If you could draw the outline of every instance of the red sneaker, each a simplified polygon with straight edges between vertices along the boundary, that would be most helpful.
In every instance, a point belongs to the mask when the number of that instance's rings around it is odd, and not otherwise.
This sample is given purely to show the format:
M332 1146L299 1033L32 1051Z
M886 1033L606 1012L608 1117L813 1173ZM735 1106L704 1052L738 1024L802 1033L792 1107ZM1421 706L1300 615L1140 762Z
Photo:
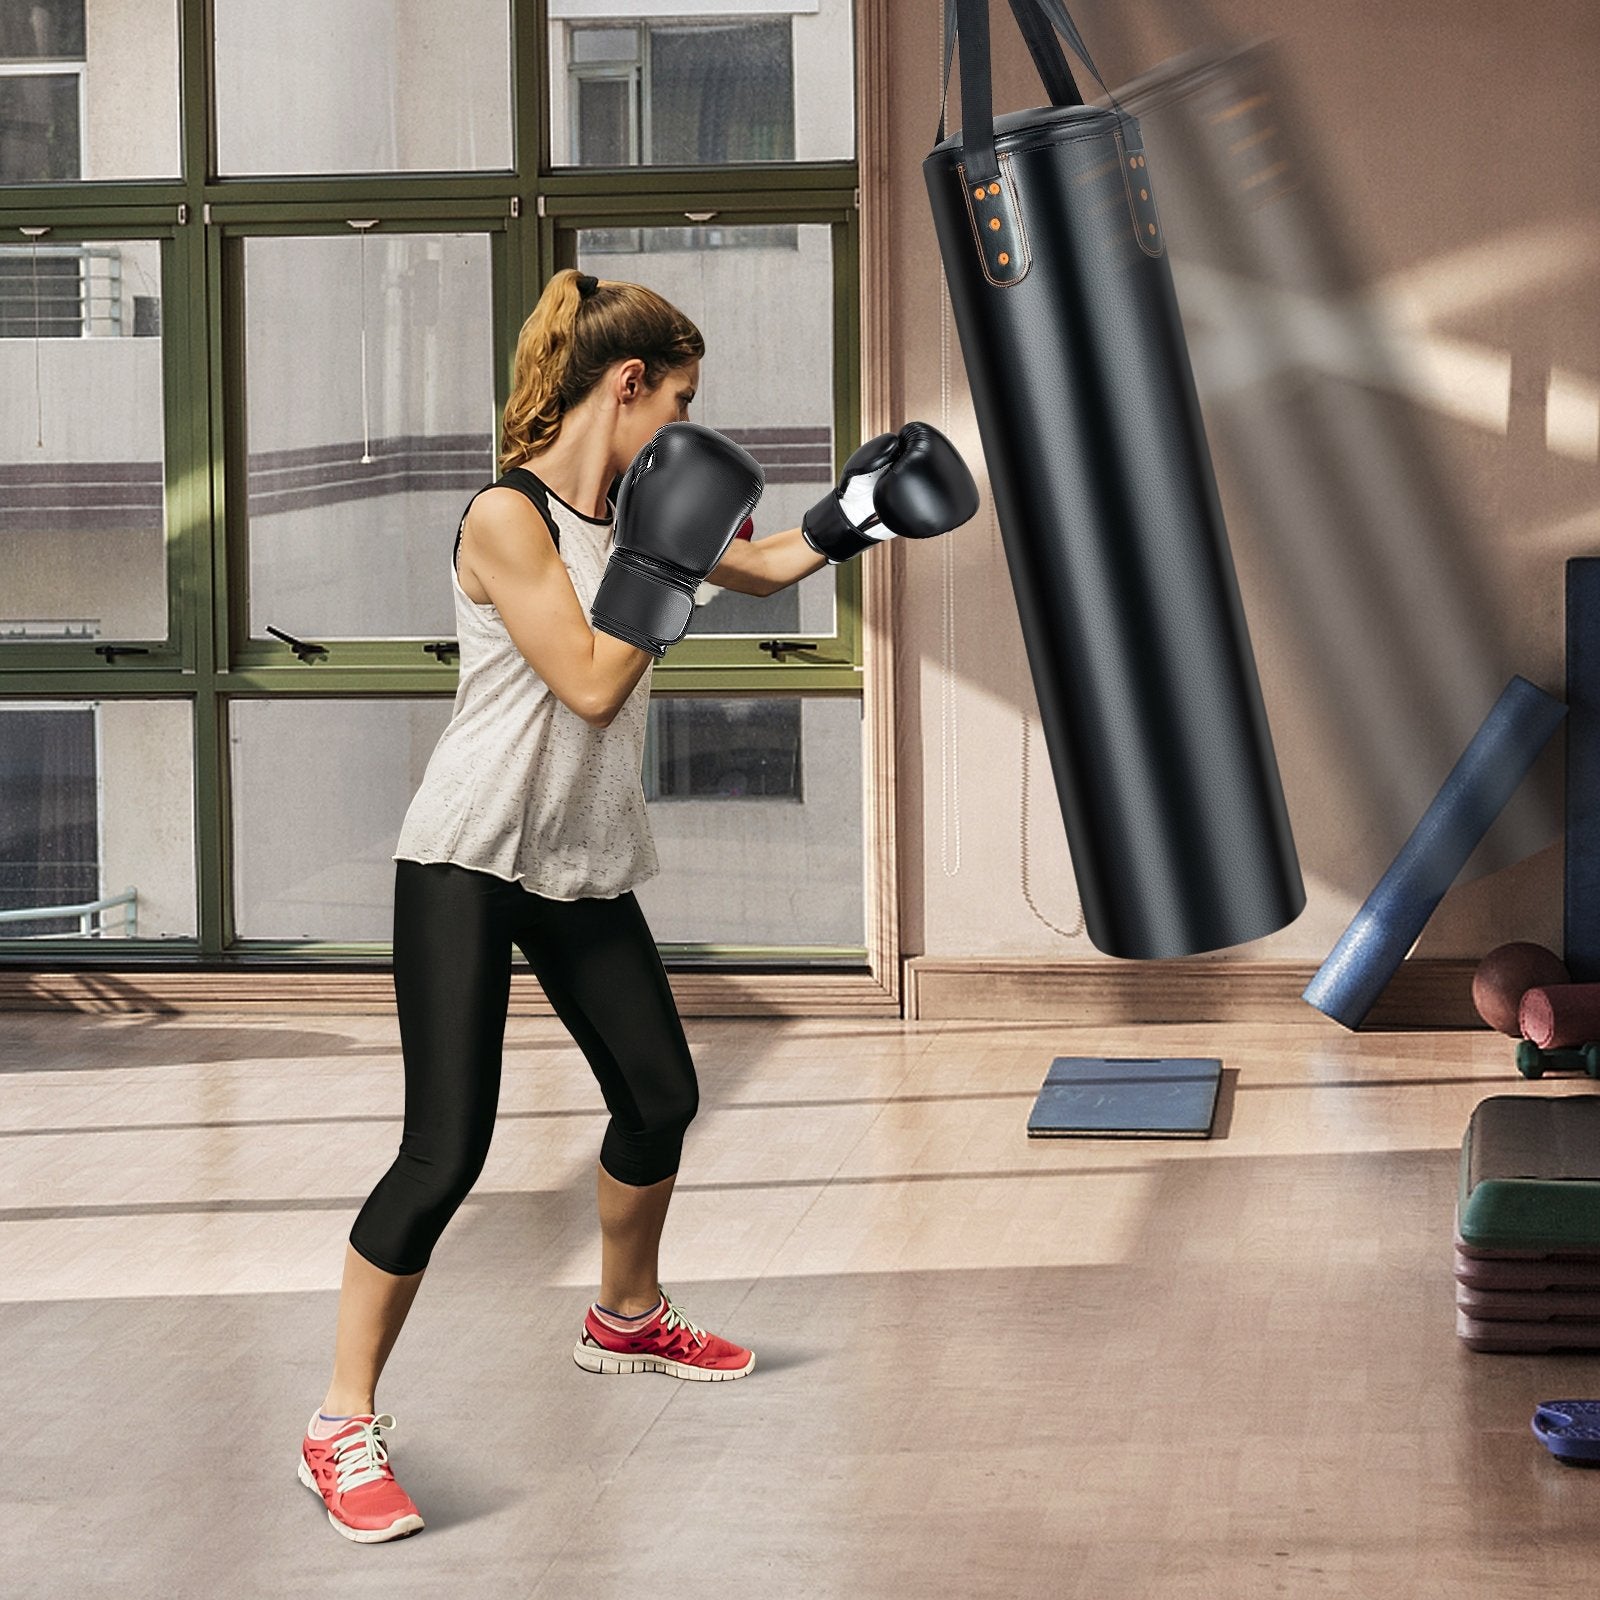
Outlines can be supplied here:
M337 1433L327 1438L312 1437L310 1430L317 1423L318 1413L314 1413L303 1441L298 1473L300 1480L323 1499L330 1523L344 1536L356 1542L378 1542L403 1537L425 1526L415 1504L396 1482L380 1432L396 1428L396 1419L389 1413L352 1416Z
M590 1372L613 1374L656 1371L684 1379L714 1381L742 1378L754 1370L755 1358L751 1351L696 1326L671 1301L662 1288L663 1305L655 1316L625 1334L599 1320L592 1305L586 1314L584 1328L573 1352L576 1363Z

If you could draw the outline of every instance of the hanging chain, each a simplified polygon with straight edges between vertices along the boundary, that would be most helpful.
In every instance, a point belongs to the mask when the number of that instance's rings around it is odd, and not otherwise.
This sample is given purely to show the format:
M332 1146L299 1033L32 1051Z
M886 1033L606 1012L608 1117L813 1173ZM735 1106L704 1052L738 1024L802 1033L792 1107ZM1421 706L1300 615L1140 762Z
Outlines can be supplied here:
M1030 742L1032 718L1025 706L1021 718L1020 876L1022 892L1027 905L1039 921L1063 937L1072 938L1082 933L1085 927L1084 912L1080 898L1077 918L1072 929L1063 929L1048 918L1035 903L1029 881L1030 844L1029 840Z
M359 230L360 250L361 355L361 388L363 431L363 453L360 464L371 464L368 368L368 327L366 281L366 260L367 230L376 224L376 219L360 221L350 221L349 226Z

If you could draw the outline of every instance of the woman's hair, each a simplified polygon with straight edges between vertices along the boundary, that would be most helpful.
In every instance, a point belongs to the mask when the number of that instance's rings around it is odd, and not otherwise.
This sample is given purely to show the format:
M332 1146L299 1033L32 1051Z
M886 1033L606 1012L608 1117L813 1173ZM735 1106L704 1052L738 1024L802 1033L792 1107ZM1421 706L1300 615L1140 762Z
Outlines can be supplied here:
M559 434L563 413L580 402L612 364L635 356L645 363L644 386L652 392L668 373L704 356L704 337L690 320L653 290L628 281L599 280L569 268L554 273L519 333L515 351L512 387L503 417L499 469L548 447Z

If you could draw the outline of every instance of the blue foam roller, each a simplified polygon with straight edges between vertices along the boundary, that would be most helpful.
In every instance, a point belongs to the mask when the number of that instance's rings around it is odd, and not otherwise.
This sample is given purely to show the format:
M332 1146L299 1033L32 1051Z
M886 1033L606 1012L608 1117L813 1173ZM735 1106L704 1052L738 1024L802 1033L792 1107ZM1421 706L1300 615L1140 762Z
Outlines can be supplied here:
M1566 687L1568 711L1565 780L1564 961L1574 982L1600 981L1600 557L1576 557L1566 561Z
M1513 675L1406 842L1302 994L1308 1003L1351 1029L1360 1024L1415 943L1436 906L1567 713L1564 703L1519 675Z

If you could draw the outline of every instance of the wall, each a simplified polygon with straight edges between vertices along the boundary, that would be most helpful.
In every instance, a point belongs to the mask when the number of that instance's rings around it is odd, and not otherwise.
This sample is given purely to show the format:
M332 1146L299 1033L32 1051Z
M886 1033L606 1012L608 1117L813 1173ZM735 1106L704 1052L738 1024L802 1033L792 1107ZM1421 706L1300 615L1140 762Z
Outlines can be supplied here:
M1600 313L1589 287L1600 222L1595 75L1600 11L1572 2L1518 11L1429 0L1404 8L1229 0L1203 29L1197 7L1140 8L1169 25L1134 36L1119 28L1127 9L1089 0L1071 10L1112 89L1194 47L1270 37L1289 90L1280 136L1301 154L1302 205L1353 260L1341 273L1299 239L1303 285L1329 274L1338 294L1302 304L1295 315L1310 322L1363 286L1388 329L1375 374L1335 370L1346 355L1312 356L1302 373L1342 428L1368 408L1404 422L1409 447L1372 432L1347 458L1353 508L1378 539L1361 567L1354 527L1334 521L1328 538L1310 542L1293 519L1261 516L1252 490L1249 385L1229 370L1228 285L1207 268L1197 197L1180 189L1186 153L1142 117L1268 711L1309 895L1307 911L1290 927L1220 958L1321 959L1400 845L1512 672L1564 696L1563 560L1600 549L1596 380L1600 372ZM940 545L897 550L903 945L907 953L1098 958L1077 920L1077 896L1000 539L987 511ZM890 172L895 420L920 416L947 430L978 469L982 455L934 237L920 162L934 143L941 61L936 9L890 0ZM1561 945L1560 735L1418 941L1419 956L1475 955L1508 938ZM1039 105L1045 96L1005 6L993 7L996 111ZM1311 560L1330 561L1352 610L1341 626L1317 628L1322 595ZM1027 879L1036 911L1023 891L1023 717L1031 719ZM959 127L959 69L952 75L950 128Z

